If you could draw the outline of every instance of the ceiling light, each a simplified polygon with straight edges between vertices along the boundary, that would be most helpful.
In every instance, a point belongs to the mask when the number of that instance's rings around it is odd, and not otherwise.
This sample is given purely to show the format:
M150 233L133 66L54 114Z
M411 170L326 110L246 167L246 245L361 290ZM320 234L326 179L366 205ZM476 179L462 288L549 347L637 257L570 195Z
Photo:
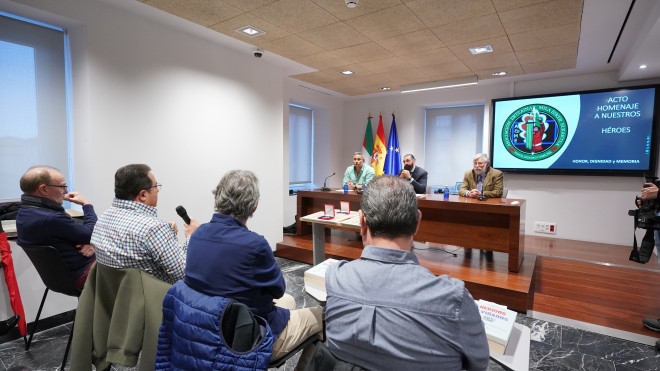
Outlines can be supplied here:
M638 67L641 69L646 69L647 67L647 65L643 64Z
M502 76L507 74L507 72L505 71L501 71L497 72L493 72L492 75L495 76Z
M384 91L392 89L388 86L384 86L386 87L381 87L380 90Z
M355 8L358 4L359 0L345 0L345 3L348 8Z
M493 52L493 50L491 46L490 45L486 45L484 46L477 47L471 48L469 48L470 52L474 55L485 53Z
M235 30L236 31L245 35L245 36L252 37L260 36L264 34L265 34L265 32L255 27L248 25L243 27L242 27Z
M355 72L350 70L343 70L345 71L341 71L340 73L346 75L350 75L355 74Z
M404 93L432 90L468 86L477 85L478 81L477 76L473 76L469 77L450 80L430 82L417 84L407 85L401 86L401 92Z

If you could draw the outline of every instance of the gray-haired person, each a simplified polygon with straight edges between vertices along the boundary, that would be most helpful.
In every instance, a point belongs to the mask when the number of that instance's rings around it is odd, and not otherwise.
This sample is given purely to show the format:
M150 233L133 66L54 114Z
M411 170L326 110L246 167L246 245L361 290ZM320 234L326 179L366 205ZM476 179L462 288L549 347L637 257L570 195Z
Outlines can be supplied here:
M270 326L274 337L272 360L292 350L310 336L322 330L322 307L306 308L295 310L296 305L293 297L285 293L286 285L281 271L275 260L272 250L264 237L248 229L246 223L257 209L259 198L258 180L254 173L244 170L231 170L224 175L214 191L216 212L209 223L202 224L191 237L189 244L184 279L187 285L196 290L212 296L223 296L248 305L254 313L266 319ZM313 354L314 345L305 348L298 364L304 366Z
M328 347L337 358L364 368L374 370L484 370L488 367L489 351L485 330L476 304L461 280L451 278L446 275L436 276L427 269L419 265L418 259L411 251L413 239L422 216L418 208L416 194L410 182L398 177L386 175L374 179L363 193L359 212L362 238L365 246L360 259L349 262L343 261L329 267L326 276L327 303L326 314Z
M473 169L465 172L463 181L458 195L466 197L476 198L482 195L491 198L498 198L503 196L503 173L496 169L490 167L489 158L487 154L483 153L478 153L473 158Z

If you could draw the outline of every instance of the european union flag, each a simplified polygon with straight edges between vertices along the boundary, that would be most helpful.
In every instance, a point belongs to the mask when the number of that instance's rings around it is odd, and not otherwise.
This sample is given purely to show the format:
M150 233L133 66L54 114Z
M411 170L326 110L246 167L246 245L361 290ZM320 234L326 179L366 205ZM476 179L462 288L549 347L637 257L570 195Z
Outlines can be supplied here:
M401 157L399 147L399 143L395 120L395 116L396 115L392 114L392 123L389 137L387 146L388 150L385 160L384 167L384 174L388 174L397 176L402 168L401 164Z

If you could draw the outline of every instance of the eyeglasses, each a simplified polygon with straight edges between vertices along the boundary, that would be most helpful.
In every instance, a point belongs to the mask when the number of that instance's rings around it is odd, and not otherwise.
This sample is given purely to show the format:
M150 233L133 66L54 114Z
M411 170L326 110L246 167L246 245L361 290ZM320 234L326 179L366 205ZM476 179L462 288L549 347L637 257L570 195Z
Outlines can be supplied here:
M53 187L60 188L64 190L66 190L68 187L68 185L64 184L66 185L52 185L46 184L48 185L44 185L48 187Z
M156 188L159 192L162 188L162 184L157 184L155 185L154 185L150 187L147 188L148 191L151 188Z

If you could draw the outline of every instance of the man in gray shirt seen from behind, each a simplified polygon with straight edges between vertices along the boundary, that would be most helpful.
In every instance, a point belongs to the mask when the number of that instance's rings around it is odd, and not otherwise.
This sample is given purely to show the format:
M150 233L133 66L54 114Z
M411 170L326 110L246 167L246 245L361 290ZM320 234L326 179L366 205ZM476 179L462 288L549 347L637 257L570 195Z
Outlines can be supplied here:
M489 362L489 349L483 324L476 304L461 280L451 278L446 275L437 276L419 264L417 257L411 252L413 239L422 216L418 209L415 191L408 181L394 176L382 176L372 180L362 196L360 215L362 238L365 246L360 259L350 262L342 261L329 267L326 276L327 301L326 314L328 347L337 358L367 369L384 370L486 370Z

